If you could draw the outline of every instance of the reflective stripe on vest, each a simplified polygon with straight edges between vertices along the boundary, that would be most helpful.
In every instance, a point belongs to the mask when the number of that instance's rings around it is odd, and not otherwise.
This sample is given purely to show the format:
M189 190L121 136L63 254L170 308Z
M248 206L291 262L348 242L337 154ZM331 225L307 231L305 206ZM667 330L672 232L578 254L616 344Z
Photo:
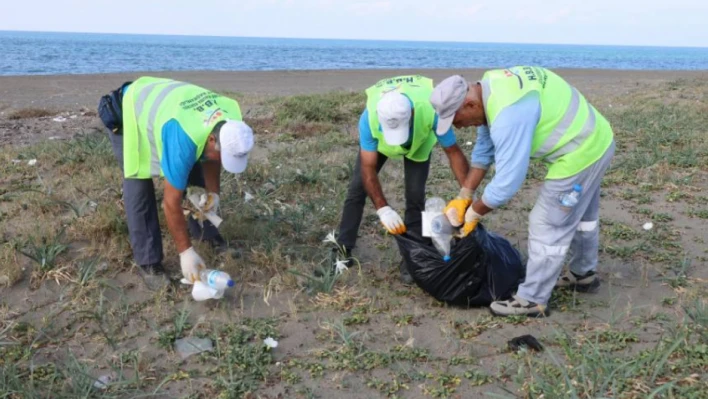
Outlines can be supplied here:
M150 171L152 176L159 176L161 169L160 159L158 154L158 150L155 139L155 132L154 125L158 110L164 100L171 92L180 87L188 85L187 83L179 82L174 82L166 85L161 89L149 110L147 124L147 135L150 145L151 158L150 165ZM135 106L135 115L138 120L142 119L144 104L154 87L165 82L157 82L144 86L138 95L138 100ZM140 127L138 123L138 130L139 134L143 134Z
M556 146L571 126L577 115L580 101L580 93L573 87L571 87L571 101L562 119L556 126L553 131L536 152L532 156L532 158L541 158L549 154Z
M588 117L581 130L578 134L567 143L554 151L553 150L571 127L573 122L577 116L580 105L580 93L576 88L571 86L571 98L570 103L561 120L555 127L552 132L546 139L539 149L530 157L534 159L544 158L548 161L552 162L569 153L576 149L591 135L595 128L596 122L595 110L587 100L588 113ZM485 107L491 94L490 80L485 79L480 82L482 86L483 100Z
M567 143L556 151L546 157L547 161L553 162L561 157L570 153L582 145L585 140L592 134L596 126L596 116L594 108L588 103L588 117L579 133Z

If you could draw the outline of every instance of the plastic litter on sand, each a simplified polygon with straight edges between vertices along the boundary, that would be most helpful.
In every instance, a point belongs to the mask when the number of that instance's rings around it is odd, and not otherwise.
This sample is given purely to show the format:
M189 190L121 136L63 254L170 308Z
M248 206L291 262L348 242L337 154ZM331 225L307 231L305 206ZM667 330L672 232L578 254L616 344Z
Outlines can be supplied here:
M111 375L103 375L99 377L98 377L94 383L94 388L103 390L107 389L109 384L113 381L113 376Z
M176 352L180 355L182 359L185 359L192 355L213 350L213 344L211 340L207 338L200 338L190 337L176 340L174 346Z

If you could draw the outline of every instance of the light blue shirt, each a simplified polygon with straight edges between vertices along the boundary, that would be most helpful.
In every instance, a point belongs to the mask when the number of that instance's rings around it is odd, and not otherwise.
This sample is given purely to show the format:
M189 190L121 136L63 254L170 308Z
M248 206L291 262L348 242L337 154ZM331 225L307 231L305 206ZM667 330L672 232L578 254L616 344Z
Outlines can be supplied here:
M175 188L182 191L186 190L190 173L197 161L196 156L197 146L187 134L176 119L172 119L163 125L162 132L162 142L163 146L161 163L161 167L167 181Z
M370 127L368 110L365 110L360 117L359 126L360 145L362 150L373 152L377 151L378 145L378 140L374 138ZM447 148L456 144L456 137L452 126L446 133L441 136L435 135L443 148ZM432 129L434 135L436 130L438 121L438 115L436 114L434 118ZM408 142L403 145L405 147L410 145L413 137L412 126L411 128L411 134Z
M484 125L477 128L477 137L475 146L471 155L471 166L487 170L492 163L496 163L496 172L490 183L486 186L482 198L483 202L490 208L496 208L505 204L513 197L520 188L526 176L530 162L532 142L535 130L540 118L541 110L540 98L537 92L531 92L512 105L507 107L498 115L490 129Z

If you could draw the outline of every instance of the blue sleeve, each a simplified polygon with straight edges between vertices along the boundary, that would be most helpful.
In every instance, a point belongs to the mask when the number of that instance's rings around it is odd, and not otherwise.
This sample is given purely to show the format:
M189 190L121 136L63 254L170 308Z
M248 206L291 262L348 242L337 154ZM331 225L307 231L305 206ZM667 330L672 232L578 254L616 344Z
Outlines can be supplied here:
M368 110L365 110L362 114L359 123L359 127L360 147L365 151L376 152L378 148L378 140L374 138L370 128Z
M442 135L436 135L439 142L443 148L447 148L452 146L456 144L456 137L452 126L447 132ZM433 132L437 132L438 115L436 114L434 118L433 127L432 125Z
M197 161L196 156L197 146L182 128L177 120L173 119L165 124L162 129L162 141L163 147L161 165L165 177L170 184L177 189L182 191L186 190L190 173Z
M483 202L491 208L496 208L505 204L516 194L525 179L530 161L531 149L534 133L540 117L541 108L538 94L534 92L529 94L514 104L504 109L497 117L491 128L491 136L495 149L495 156L496 172L490 183L486 187L482 197Z
M477 126L477 135L475 144L471 156L471 166L477 168L487 170L494 161L495 146L491 138L489 129L486 125Z

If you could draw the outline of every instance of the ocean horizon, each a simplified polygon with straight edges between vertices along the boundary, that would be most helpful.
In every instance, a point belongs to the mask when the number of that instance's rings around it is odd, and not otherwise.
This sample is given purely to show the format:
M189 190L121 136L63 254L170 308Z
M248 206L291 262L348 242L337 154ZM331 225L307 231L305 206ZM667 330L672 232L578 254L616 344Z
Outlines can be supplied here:
M0 31L0 76L23 75L83 74L146 71L188 71L192 70L225 71L330 70L353 69L434 69L491 68L533 64L551 68L612 69L619 70L708 70L708 47L672 47L617 45L531 44L334 39L309 39L129 34Z

